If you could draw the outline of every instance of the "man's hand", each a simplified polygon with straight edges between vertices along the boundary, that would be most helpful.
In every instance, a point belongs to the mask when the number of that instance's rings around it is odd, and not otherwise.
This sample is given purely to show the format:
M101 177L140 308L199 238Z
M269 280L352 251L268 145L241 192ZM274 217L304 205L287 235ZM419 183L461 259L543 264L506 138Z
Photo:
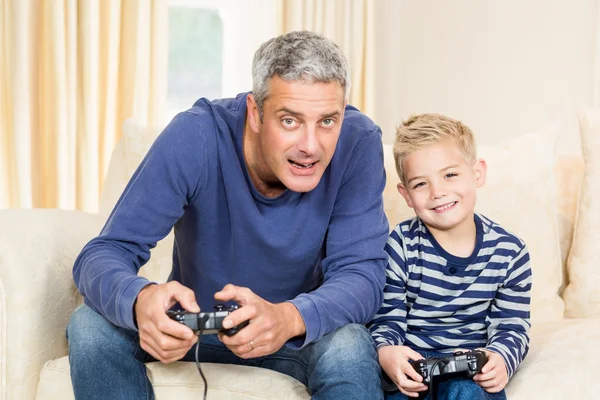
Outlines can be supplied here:
M488 360L481 370L479 374L475 375L473 379L476 383L489 393L496 393L501 391L508 384L508 374L506 365L504 359L498 354L494 352L483 349L482 350L486 353Z
M423 379L421 375L416 372L409 362L409 360L419 360L424 358L420 354L406 346L386 346L378 348L378 355L380 364L388 376L397 386L400 391L407 396L412 397L419 397L419 392L428 390L428 386L422 383Z
M277 351L292 337L303 335L306 330L303 319L295 306L287 302L275 304L269 302L259 297L249 289L228 284L219 292L215 293L215 299L222 302L235 301L242 306L225 318L223 322L223 328L228 329L248 319L249 324L233 336L229 337L221 333L219 335L220 340L234 353L244 359L268 355Z
M166 315L166 311L178 301L182 307L191 312L200 312L200 308L196 302L193 291L177 282L173 281L165 284L149 285L143 288L138 294L135 306L135 315L138 327L141 347L154 358L166 364L176 361L182 358L197 341L197 337L190 328L172 320Z

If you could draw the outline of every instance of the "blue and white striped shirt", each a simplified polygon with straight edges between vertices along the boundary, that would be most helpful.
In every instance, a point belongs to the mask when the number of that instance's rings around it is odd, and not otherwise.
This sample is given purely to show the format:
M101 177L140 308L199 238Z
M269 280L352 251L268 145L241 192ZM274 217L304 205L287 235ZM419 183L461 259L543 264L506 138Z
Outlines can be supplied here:
M528 250L524 242L481 214L475 214L476 234L476 244L471 256L465 258L453 256L442 248L419 218L408 220L399 224L390 235L385 248L388 254L387 276L383 304L371 323L370 330L377 347L389 345L405 345L417 351L431 349L450 354L458 348L474 349L481 348L500 354L505 360L510 378L527 354L529 344L531 273Z

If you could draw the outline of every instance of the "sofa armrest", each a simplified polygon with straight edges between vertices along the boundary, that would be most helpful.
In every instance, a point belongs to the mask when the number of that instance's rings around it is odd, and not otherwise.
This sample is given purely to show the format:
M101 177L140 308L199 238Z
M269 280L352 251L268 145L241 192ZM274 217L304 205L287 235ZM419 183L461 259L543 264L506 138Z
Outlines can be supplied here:
M1 379L0 400L34 399L40 372L44 362L67 354L65 331L68 320L78 301L78 297L72 276L72 266L81 249L91 238L99 233L106 218L81 212L44 209L28 210L0 210L0 365Z

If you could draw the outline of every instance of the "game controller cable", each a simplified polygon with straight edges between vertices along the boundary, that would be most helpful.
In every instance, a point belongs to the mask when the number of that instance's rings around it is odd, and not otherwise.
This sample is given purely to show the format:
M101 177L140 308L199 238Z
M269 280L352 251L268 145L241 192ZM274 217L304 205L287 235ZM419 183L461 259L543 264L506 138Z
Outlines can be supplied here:
M228 336L233 336L241 329L248 325L249 321L245 321L229 329L223 329L222 322L228 314L238 309L238 305L226 306L219 304L214 307L216 311L205 313L194 313L186 311L176 310L167 310L167 314L171 319L187 326L199 337L196 345L195 356L196 365L204 383L204 400L206 400L207 394L207 381L202 371L199 359L199 345L202 334L209 334L222 333Z
M435 391L435 387L433 381L434 381L434 377L433 377L435 369L437 366L443 364L443 363L448 364L448 360L442 358L442 359L437 360L433 365L431 369L431 376L429 380L429 389L430 399L433 400L437 400L437 395Z
M195 355L195 360L197 368L200 374L204 384L204 392L203 399L206 400L207 398L207 381L202 371L201 366L199 360L199 346L202 335L206 321L210 318L206 313L202 318L198 318L198 325L199 329L198 334L198 340L196 344Z

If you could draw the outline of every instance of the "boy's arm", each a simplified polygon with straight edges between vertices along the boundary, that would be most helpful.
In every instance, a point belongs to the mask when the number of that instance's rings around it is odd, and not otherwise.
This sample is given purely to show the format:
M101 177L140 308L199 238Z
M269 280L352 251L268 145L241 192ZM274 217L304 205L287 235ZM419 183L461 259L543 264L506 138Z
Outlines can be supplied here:
M529 254L526 246L523 246L516 256L511 260L504 284L498 290L492 305L490 314L486 319L489 340L485 349L500 354L505 362L509 378L512 376L528 352L529 340L528 332L530 327L530 296L532 279Z
M400 225L398 225L390 235L386 243L385 249L388 254L388 264L386 268L386 283L384 289L384 298L383 303L370 325L369 330L375 343L377 348L390 345L403 345L405 341L407 326L406 289L407 275L406 258Z

